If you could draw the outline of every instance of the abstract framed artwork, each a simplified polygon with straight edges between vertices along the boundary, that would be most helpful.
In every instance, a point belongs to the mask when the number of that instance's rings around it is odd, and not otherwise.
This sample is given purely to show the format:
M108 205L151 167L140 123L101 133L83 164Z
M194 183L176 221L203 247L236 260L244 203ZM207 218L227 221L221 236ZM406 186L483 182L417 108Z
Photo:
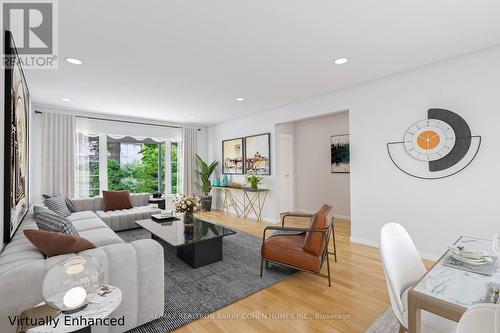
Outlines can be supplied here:
M349 134L344 134L340 135L331 136L331 173L350 173L350 162L349 139Z
M5 145L4 149L5 153L4 166L4 239L5 243L9 242L29 209L29 126L30 104L30 95L19 57L17 53L12 35L9 31L5 31L5 56L11 60L5 68L5 125L4 134Z
M246 173L253 173L261 175L271 175L271 161L270 138L270 133L266 133L264 134L254 135L245 137L245 169Z
M222 173L227 174L244 175L244 147L243 138L236 138L222 141L222 158L223 156Z

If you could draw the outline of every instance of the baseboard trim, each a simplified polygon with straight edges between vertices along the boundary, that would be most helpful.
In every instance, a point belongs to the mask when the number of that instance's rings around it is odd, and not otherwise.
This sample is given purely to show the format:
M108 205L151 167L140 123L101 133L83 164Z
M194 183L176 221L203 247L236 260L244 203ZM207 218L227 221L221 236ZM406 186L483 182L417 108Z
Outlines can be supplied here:
M351 219L351 217L346 215L334 214L334 218L339 219L346 220L350 221Z
M279 218L266 217L262 217L262 221L274 224L276 224L280 223L280 222ZM234 210L230 210L229 213L229 214L237 217L243 219L243 216L238 216L236 212ZM250 214L246 217L249 218L257 219L256 215L254 214ZM220 210L212 208L212 211L216 211L221 212L227 214L225 211Z
M364 245L376 248L379 248L379 244L378 241L375 241L351 236L349 240L353 243ZM441 257L438 255L428 253L419 251L420 256L424 259L428 260L435 261Z
M334 212L334 218L345 220L351 221L351 217L346 215L339 214L335 214ZM313 214L316 212L314 211L305 209L301 209L299 208L292 211L297 212L299 212L304 213Z

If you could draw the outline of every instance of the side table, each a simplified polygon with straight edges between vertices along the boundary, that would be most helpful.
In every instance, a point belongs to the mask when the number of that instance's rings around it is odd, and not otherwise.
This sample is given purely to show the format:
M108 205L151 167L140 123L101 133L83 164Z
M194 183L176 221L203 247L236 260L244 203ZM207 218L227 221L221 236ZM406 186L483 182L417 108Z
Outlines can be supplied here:
M150 198L148 202L151 204L157 204L159 209L164 210L166 209L166 200L163 196L162 198Z
M81 318L89 320L103 319L107 317L116 310L120 304L122 299L122 292L118 287L108 286L112 291L104 297L98 296L91 300L85 308L77 312L69 314L60 313L55 319L59 319L57 326L55 328L53 322L46 325L29 328L26 332L29 333L46 333L50 332L63 333L71 332L86 333L91 333L91 327L82 325L65 325L66 320L72 323L72 319L78 320ZM46 304L44 302L38 305ZM100 302L96 302L98 298Z

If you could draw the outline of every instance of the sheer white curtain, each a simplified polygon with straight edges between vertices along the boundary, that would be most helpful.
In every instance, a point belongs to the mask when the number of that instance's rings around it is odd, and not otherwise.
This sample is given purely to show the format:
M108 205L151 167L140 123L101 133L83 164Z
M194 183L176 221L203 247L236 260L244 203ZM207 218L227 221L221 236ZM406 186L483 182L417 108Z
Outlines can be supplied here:
M88 119L79 117L76 120L76 149L75 178L75 197L80 198L85 198L89 197L90 181L89 158L89 148L88 125Z
M41 167L42 173L42 193L52 195L57 194L61 194L73 197L75 192L74 188L75 180L75 117L72 115L44 112L42 115L42 163Z
M182 146L180 150L181 156L180 160L182 165L179 169L183 171L177 176L181 181L182 186L177 185L179 189L182 188L182 194L189 195L195 193L196 189L195 180L196 182L196 163L195 156L197 152L197 134L198 130L195 128L182 128L182 140L181 144Z

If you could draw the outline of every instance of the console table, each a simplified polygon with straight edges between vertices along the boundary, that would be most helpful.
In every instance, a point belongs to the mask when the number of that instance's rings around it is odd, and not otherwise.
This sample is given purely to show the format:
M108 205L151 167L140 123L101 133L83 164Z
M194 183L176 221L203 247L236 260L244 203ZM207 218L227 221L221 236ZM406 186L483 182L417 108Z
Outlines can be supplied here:
M262 221L262 211L266 201L269 190L270 189L260 188L255 189L250 187L233 188L229 187L211 187L216 190L223 192L224 197L222 210L229 214L229 208L233 208L237 215L246 218L253 211L258 221ZM235 193L241 192L243 196L243 201Z

